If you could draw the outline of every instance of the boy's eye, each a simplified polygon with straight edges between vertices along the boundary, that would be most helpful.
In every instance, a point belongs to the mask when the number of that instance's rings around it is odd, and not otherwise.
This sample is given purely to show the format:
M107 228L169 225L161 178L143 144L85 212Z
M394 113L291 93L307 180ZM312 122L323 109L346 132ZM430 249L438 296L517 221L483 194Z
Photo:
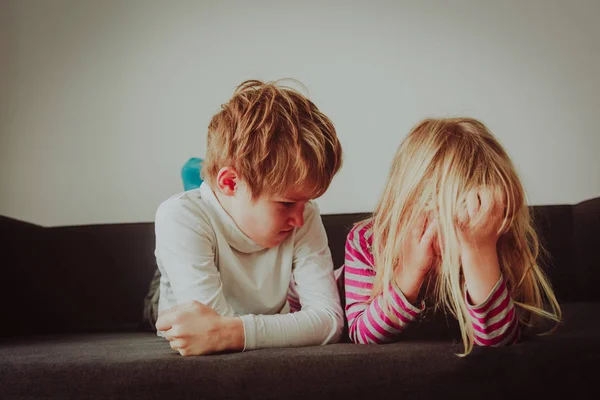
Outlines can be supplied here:
M280 202L280 204L284 205L286 207L290 207L294 205L296 203L292 202Z

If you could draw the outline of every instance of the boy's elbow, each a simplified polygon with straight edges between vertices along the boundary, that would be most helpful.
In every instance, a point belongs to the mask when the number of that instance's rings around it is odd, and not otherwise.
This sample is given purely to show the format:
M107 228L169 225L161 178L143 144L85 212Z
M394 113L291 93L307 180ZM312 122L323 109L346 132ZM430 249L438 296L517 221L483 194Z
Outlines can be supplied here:
M330 328L328 333L326 337L322 343L323 345L327 344L331 344L339 342L342 336L344 327L344 317L342 313L341 308L338 310L328 310L327 315L328 313L329 324Z
M333 322L331 339L328 343L336 343L340 341L341 340L344 327L344 318L342 314L338 314L336 313L333 318Z

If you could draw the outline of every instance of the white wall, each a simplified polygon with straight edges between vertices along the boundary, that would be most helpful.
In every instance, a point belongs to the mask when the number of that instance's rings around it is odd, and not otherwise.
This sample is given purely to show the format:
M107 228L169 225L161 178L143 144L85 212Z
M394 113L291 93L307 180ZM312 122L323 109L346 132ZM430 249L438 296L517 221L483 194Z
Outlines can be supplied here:
M415 1L326 2L322 1L284 2L81 0L0 0L1 91L0 98L0 214L48 225L151 221L159 201L181 190L180 167L191 156L204 156L207 123L240 81L250 78L270 80L289 76L300 80L308 87L312 100L335 121L345 152L345 165L320 203L323 213L371 211L382 189L394 150L413 124L425 116L468 115L480 118L495 132L517 164L533 204L572 203L600 195L600 134L597 120L600 109L600 2L595 0Z

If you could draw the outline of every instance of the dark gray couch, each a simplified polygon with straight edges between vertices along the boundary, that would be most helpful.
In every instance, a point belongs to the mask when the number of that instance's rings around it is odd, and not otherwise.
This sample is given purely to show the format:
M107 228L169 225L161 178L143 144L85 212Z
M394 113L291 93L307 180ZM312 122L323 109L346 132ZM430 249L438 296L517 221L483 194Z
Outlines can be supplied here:
M430 315L406 334L402 342L381 346L344 343L319 347L262 350L244 353L184 358L172 351L164 340L156 337L142 319L143 301L155 269L153 223L121 224L45 228L0 216L0 234L3 258L0 324L0 399L69 398L182 398L199 399L222 398L288 399L335 398L472 398L535 399L555 395L576 398L599 398L600 324L600 198L574 205L534 206L533 211L538 230L551 256L544 264L564 309L564 322L554 335L527 338L519 344L504 348L477 348L466 359L455 356L461 349L455 324L440 315ZM323 215L336 267L342 265L344 239L353 223L366 214Z

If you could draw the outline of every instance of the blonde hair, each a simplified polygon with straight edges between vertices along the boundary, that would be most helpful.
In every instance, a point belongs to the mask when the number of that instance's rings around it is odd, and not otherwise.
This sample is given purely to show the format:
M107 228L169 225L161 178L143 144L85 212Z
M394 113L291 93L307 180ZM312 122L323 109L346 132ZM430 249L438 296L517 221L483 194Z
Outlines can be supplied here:
M449 119L427 119L415 126L400 146L395 155L384 192L374 214L373 225L373 254L377 269L372 298L384 293L384 310L389 311L391 299L390 286L397 268L401 268L401 255L398 251L413 221L423 213L429 213L433 219L437 217L441 259L436 275L431 276L433 284L432 292L436 307L442 307L456 317L460 327L465 356L473 349L473 332L463 293L464 279L460 265L459 245L456 227L457 217L469 191L481 186L500 189L505 199L506 210L503 223L503 233L498 240L497 248L501 270L515 304L521 309L519 315L520 323L531 325L536 314L560 322L561 311L549 281L537 262L540 248L525 199L525 193L516 171L506 152L483 123L471 118L453 118ZM544 310L549 304L551 311Z
M207 151L201 175L213 188L219 170L226 166L233 167L242 180L248 184L253 199L260 197L264 192L270 195L284 195L291 190L299 190L311 198L317 198L326 191L342 163L342 150L332 121L303 95L291 87L279 85L279 81L263 83L254 79L239 84L233 96L212 119L208 128Z

